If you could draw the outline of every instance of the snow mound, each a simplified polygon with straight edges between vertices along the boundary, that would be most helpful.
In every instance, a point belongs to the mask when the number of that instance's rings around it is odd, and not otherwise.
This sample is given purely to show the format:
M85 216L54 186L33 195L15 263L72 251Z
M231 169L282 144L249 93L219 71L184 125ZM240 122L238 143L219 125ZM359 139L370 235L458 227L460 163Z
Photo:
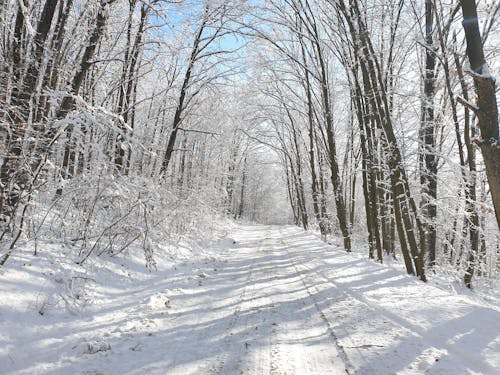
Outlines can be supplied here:
M104 341L98 340L90 340L92 341L87 341L82 343L76 347L77 351L82 354L95 354L99 352L105 352L111 350L111 345L108 343Z
M235 239L228 237L224 238L223 238L215 242L213 245L214 248L223 249L227 249L236 248L238 245L237 241Z
M160 292L156 293L150 297L149 298L146 305L147 305L147 310L150 311L165 311L171 308L171 302L167 295L168 291L163 291L165 292Z

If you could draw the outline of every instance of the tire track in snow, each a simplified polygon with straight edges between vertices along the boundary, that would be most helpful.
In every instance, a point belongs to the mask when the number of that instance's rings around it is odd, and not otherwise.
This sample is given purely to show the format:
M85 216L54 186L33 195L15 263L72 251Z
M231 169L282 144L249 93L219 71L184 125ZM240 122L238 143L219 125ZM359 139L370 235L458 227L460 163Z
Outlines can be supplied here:
M313 296L308 290L280 239L279 233L269 229L258 242L258 250L254 250L248 260L249 272L244 290L240 295L225 337L223 346L211 373L229 375L247 374L294 375L322 375L347 374L346 365L339 346L334 341L329 327Z
M279 370L277 363L279 363L279 350L277 346L277 340L276 335L277 331L275 325L276 327L277 323L273 323L274 326L272 327L271 332L271 338L270 359L270 375L280 375Z
M271 375L309 374L314 375L322 374L327 375L347 373L345 359L334 340L332 346L332 333L325 320L313 296L308 290L296 268L295 264L289 255L286 246L283 242L281 234L275 231L268 252L282 261L282 266L268 272L268 276L272 276L276 279L271 286L269 292L279 323L273 322L271 329Z
M243 302L248 294L249 284L253 270L251 268L245 281L245 285L242 291L238 297L238 301L231 318L225 331L230 333L224 338L222 347L220 348L221 352L217 357L215 363L210 370L211 373L216 374L220 374L226 365L230 350L230 347L233 340L234 333L233 331L237 324L240 320L240 316Z
M265 242L271 239L270 233L268 230L259 242L257 249L253 254L251 272L249 276L247 293L245 298L241 301L239 313L243 316L235 327L236 331L244 342L233 342L237 346L244 347L239 356L233 352L233 357L238 356L237 360L229 361L224 368L221 373L226 375L245 374L270 374L273 360L271 352L272 342L272 336L267 333L272 331L270 324L271 318L275 310L275 306L268 296L264 288L259 288L260 283L266 275L263 271L261 265L256 266L256 255L267 254L266 247L268 244Z
M230 356L235 354L234 348L241 343L236 342L237 328L243 326L247 326L248 314L246 319L242 319L242 312L246 301L251 301L254 299L256 292L254 287L255 283L254 277L255 271L255 258L252 258L247 276L245 280L245 286L240 294L235 308L232 314L232 317L225 331L229 333L225 336L220 355L216 358L216 364L211 367L210 372L214 374L221 374L225 373L232 374L240 374L244 372L241 370L242 358L238 358L236 361ZM264 239L259 241L258 250L260 251L262 246ZM248 349L248 341L245 344L245 349Z
M339 344L337 336L334 330L332 325L319 305L315 297L315 293L311 292L311 287L307 285L303 273L299 269L297 263L291 255L289 250L289 246L283 238L281 231L280 230L281 241L285 247L287 253L290 260L293 261L293 266L304 287L312 301L319 315L325 324L335 346L341 358L345 365L345 372L350 375L353 367L343 347Z
M381 316L385 318L393 324L398 326L412 335L418 337L426 344L439 350L443 349L450 353L455 355L460 358L465 359L466 363L474 370L482 374L497 374L499 370L486 362L470 354L453 344L448 343L436 335L402 318L391 311L369 300L361 294L348 288L340 283L336 282L322 271L315 270L308 266L302 263L299 267L303 268L310 275L315 275L333 287L346 297L355 300L364 305ZM325 315L323 314L324 318L329 326L332 326ZM316 286L311 287L318 291Z

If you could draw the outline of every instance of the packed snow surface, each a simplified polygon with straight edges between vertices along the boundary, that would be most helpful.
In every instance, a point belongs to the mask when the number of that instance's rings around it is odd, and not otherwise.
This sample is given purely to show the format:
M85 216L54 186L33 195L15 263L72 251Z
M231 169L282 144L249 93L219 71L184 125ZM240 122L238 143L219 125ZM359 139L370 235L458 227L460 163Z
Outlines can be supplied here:
M182 258L158 255L158 271L148 271L139 257L95 258L83 268L70 261L60 246L39 248L40 255L34 258L28 250L19 250L0 272L0 374L235 374L302 374L500 374L500 308L474 297L420 282L397 269L370 261L358 254L347 254L340 249L322 243L317 236L292 227L247 226L233 227L226 239L207 245L205 251L192 253Z

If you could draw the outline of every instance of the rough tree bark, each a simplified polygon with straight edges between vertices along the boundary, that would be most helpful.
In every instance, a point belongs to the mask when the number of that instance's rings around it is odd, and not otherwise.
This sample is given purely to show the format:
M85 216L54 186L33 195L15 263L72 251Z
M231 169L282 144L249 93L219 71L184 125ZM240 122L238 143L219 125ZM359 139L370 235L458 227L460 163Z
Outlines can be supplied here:
M433 36L434 31L433 0L425 0L425 66L422 105L421 126L419 137L420 145L419 159L420 175L420 182L422 191L421 206L421 210L422 214L425 218L423 235L420 241L421 251L427 251L429 259L429 264L431 267L435 264L436 256L436 223L437 207L436 203L437 195L437 157L436 153L434 104L436 73L436 57Z
M58 0L47 0L44 5L33 40L33 55L30 60L26 55L26 60L29 64L24 80L22 74L20 41L23 31L22 9L18 9L14 38L19 40L14 41L13 63L17 65L14 69L18 72L15 76L14 88L12 95L12 109L9 115L12 122L11 136L7 143L6 155L0 168L0 215L9 220L14 215L22 194L30 183L29 161L21 160L26 129L31 122L30 113L33 106L32 97L36 96L36 86L42 67L43 54Z
M498 116L498 108L495 90L495 81L489 72L487 63L485 59L482 40L480 35L476 3L474 0L460 0L463 16L463 20L462 24L465 32L467 47L467 54L472 72L477 99L477 105L478 109L476 113L481 134L481 138L478 142L484 161L498 227L500 228L500 147ZM472 273L469 268L464 277L465 284L469 287L471 286ZM473 263L475 254L470 253L469 263Z

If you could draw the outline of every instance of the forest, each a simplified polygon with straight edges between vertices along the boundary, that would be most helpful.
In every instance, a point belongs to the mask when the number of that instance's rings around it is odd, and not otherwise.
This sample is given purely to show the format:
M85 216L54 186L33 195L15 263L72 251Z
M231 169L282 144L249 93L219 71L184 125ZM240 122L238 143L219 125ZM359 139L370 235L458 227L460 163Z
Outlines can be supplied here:
M493 0L0 0L0 300L0 372L7 374L301 374L496 374L500 369L500 131L499 127L500 1Z
M425 281L427 273L442 270L461 278L470 288L474 276L499 279L500 170L497 86L494 77L498 71L500 3L468 0L450 4L434 0L405 2L401 0L241 1L2 0L0 11L1 26L0 89L0 198L2 266L18 244L50 238L72 244L80 262L103 253L117 253L141 241L147 262L154 262L154 245L161 235L176 238L204 231L215 216L267 223L290 223L321 232L322 237L341 237L345 251L351 251L354 243L366 248L369 257L381 263L386 255L403 260L407 271Z

